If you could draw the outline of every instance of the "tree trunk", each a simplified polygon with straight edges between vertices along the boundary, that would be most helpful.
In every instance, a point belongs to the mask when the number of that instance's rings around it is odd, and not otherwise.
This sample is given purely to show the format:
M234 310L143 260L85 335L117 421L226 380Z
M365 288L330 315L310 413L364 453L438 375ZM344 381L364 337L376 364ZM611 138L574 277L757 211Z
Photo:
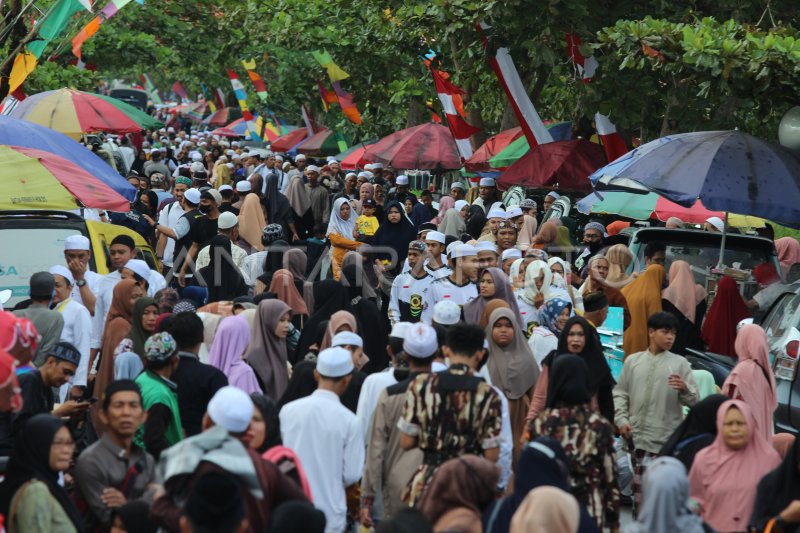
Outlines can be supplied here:
M427 108L418 101L412 99L408 106L406 128L412 127L426 122L425 115Z

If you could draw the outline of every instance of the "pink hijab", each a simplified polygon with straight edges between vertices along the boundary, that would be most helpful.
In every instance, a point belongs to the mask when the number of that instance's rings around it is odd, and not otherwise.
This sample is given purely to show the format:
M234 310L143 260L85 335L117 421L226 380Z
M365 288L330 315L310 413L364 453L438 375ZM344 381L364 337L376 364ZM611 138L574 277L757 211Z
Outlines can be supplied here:
M712 444L698 452L690 472L691 497L697 501L703 508L702 518L716 531L745 531L749 525L756 496L757 486L761 478L780 464L780 456L756 428L757 424L752 411L745 402L737 400L728 400L719 407L717 414L717 436ZM729 449L723 439L723 422L728 410L733 407L739 408L748 424L750 438L749 443L743 448L736 450Z
M796 263L800 263L800 243L794 237L785 237L775 240L775 246L784 279L792 266Z
M439 200L439 207L437 217L436 217L430 221L438 226L444 218L444 216L448 210L454 208L455 201L450 195L444 196Z
M760 432L770 443L773 436L773 413L777 407L776 382L769 361L769 350L766 332L758 325L750 324L742 327L738 333L735 342L735 349L739 361L725 381L722 388L722 393L734 399L741 399L752 409Z
M662 298L670 302L691 322L695 323L697 305L707 297L707 291L696 283L692 273L690 265L686 261L678 260L672 263L669 273L669 286L662 292Z
M247 318L240 316L230 316L222 319L218 327L210 350L209 359L210 364L220 370L227 376L229 385L237 387L247 393L263 393L253 370L242 358L249 344L250 334L250 329Z

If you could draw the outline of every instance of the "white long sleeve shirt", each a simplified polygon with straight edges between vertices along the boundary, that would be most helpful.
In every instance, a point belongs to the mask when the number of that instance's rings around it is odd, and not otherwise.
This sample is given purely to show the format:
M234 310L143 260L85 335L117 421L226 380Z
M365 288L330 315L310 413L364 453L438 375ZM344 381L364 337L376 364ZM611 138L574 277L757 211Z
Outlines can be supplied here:
M84 387L87 383L88 366L90 355L92 331L92 318L86 307L71 298L57 305L55 309L60 312L64 320L64 326L61 334L60 341L68 342L74 345L79 351L81 355L80 362L71 381L71 385ZM61 387L61 392L64 396L69 388L68 384Z
M98 290L95 294L96 299L95 308L95 312L92 320L93 326L92 326L91 349L100 349L102 346L102 337L107 313L108 313L113 297L113 290L117 283L122 279L119 271L114 271L105 276L100 282Z
M104 278L104 275L88 270L84 274L84 278L90 290L96 297L101 283ZM72 299L78 303L83 305L80 289L81 288L74 284L70 295Z
M309 396L286 404L280 411L281 432L284 445L297 453L308 478L315 506L323 511L327 521L325 533L341 533L345 530L347 518L347 507L345 487L357 482L361 477L365 460L364 440L359 422L354 414L341 404L339 397L333 392L318 389Z
M367 445L371 434L371 428L373 416L381 393L388 387L397 383L394 373L394 368L391 367L383 371L375 373L367 376L362 385L357 406L356 416L359 422L364 438L365 447Z

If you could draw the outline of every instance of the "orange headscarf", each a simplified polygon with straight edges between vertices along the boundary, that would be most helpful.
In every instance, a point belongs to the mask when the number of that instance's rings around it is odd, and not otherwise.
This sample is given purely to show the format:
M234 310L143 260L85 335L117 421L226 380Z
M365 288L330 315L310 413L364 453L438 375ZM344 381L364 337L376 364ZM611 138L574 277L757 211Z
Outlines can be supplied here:
M258 251L262 251L264 248L261 242L262 233L266 225L266 222L263 209L262 209L259 196L254 193L249 193L245 197L242 203L238 217L240 238L244 240L252 247Z
M662 311L661 295L665 274L664 268L657 264L651 264L645 272L621 290L627 301L631 317L631 325L624 331L623 346L625 356L645 350L649 347L649 340L647 324L648 318L655 313Z
M269 292L275 293L279 299L291 307L293 316L298 315L309 315L309 311L305 301L298 291L295 282L293 274L288 269L281 269L274 272L272 280L269 288Z

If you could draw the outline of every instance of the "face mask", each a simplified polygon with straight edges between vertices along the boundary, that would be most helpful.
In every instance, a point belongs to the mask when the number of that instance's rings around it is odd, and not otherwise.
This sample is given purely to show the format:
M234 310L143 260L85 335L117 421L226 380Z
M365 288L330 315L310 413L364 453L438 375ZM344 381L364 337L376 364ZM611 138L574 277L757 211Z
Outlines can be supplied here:
M202 214L208 214L209 211L207 207L199 204L198 209Z
M590 251L593 255L600 251L603 247L603 245L602 240L598 241L592 241L588 246L588 247Z

